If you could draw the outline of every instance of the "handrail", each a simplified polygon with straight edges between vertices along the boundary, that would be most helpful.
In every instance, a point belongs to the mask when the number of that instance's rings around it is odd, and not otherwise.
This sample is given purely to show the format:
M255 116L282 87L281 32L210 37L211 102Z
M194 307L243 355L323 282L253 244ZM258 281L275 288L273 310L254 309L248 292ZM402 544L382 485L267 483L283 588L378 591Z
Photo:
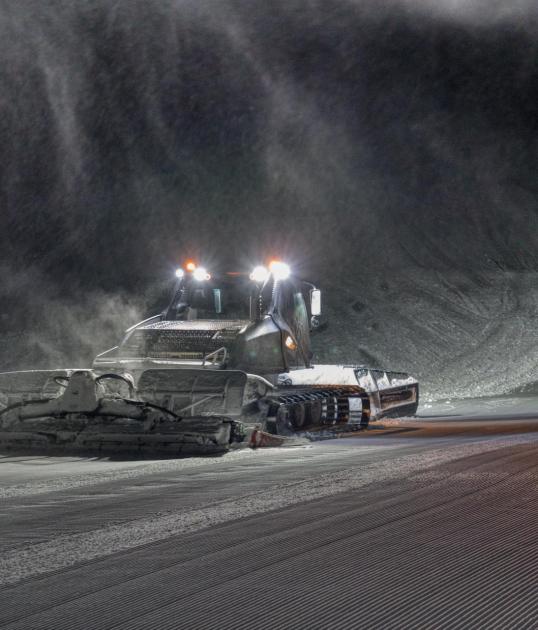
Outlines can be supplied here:
M204 356L202 363L202 366L205 367L207 362L211 359L210 364L211 367L215 367L218 364L223 365L227 358L228 352L226 347L222 347ZM222 355L222 360L218 363L219 355Z

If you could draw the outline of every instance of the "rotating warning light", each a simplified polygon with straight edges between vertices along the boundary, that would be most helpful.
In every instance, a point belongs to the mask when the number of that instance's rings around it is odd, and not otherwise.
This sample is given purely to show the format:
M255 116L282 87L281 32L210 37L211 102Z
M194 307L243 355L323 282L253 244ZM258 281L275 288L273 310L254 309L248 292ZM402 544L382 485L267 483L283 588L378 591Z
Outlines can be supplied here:
M195 263L193 261L189 261L186 263L186 267L187 271L191 272L195 271L196 267Z
M211 276L210 275L204 267L198 267L194 269L193 274L193 278L197 281L204 281L209 280Z
M279 261L272 261L269 267L271 272L276 280L283 280L287 279L290 275L291 271L289 265L283 262Z
M181 268L177 268L175 272L175 276L179 279L183 278L184 276L184 270Z
M255 267L250 275L251 280L257 283L262 283L266 281L269 275L268 269L264 266L259 265Z

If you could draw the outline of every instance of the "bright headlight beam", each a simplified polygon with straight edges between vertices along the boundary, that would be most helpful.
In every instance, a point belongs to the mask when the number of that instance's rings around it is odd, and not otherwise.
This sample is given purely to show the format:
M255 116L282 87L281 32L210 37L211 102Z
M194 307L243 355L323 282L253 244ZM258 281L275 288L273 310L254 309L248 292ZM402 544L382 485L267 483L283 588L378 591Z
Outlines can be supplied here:
M184 270L181 268L177 268L175 272L175 276L179 279L183 278L184 276Z
M269 275L269 270L265 267L260 265L255 267L250 275L251 280L257 283L261 283L265 282Z
M289 265L283 262L279 261L272 261L270 264L270 270L276 280L285 280L290 276L291 272Z
M197 267L193 272L193 278L197 281L203 281L208 280L210 279L210 275L204 267Z

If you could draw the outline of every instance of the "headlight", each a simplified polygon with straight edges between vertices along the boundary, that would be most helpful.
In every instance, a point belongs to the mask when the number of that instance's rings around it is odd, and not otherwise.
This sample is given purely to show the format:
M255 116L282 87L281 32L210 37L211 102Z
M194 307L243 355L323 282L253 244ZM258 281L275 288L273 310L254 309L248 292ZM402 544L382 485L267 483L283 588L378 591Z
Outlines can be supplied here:
M202 281L209 280L211 276L210 275L204 267L197 267L193 272L193 278L197 281Z
M264 283L268 277L269 273L268 269L263 266L256 266L250 275L251 280L257 283Z
M270 270L276 280L283 280L287 279L290 275L291 271L289 265L283 262L277 261L272 261L270 264Z

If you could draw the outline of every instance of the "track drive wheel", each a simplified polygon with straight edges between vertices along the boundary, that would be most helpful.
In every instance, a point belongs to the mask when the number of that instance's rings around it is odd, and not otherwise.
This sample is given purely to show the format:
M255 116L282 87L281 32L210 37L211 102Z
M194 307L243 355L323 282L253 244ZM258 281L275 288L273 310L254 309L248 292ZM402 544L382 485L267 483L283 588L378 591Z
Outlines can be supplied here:
M321 425L322 411L322 404L320 400L314 400L307 403L306 408L306 421L308 425L317 426Z
M306 415L306 409L304 403L295 403L291 408L290 412L291 420L292 424L295 429L301 429L305 425Z
M294 430L290 415L290 411L288 407L283 403L278 409L276 415L276 433L280 435L294 435Z

